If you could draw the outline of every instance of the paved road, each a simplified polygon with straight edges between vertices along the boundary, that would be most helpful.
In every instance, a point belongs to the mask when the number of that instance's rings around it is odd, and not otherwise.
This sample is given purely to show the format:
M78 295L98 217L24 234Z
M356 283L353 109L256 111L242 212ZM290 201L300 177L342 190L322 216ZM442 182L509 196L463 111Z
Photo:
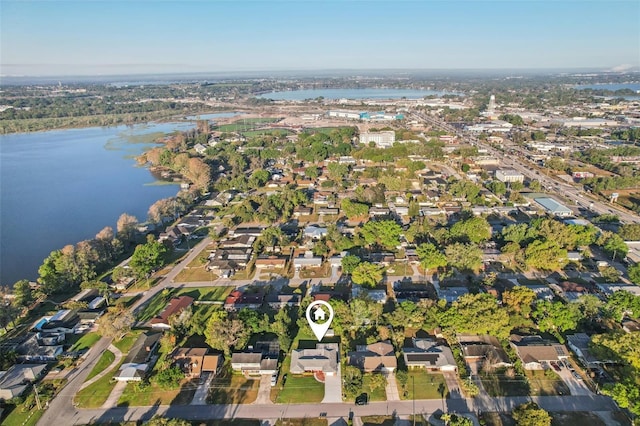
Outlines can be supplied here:
M111 373L111 370L119 364L122 359L123 355L121 351L116 347L110 344L108 347L108 351L112 352L115 356L114 361L102 371L98 374L89 380L83 383L80 389L83 389L96 382L106 375Z
M157 414L172 418L182 418L188 420L202 420L228 418L245 418L264 419L316 417L342 417L347 419L350 411L356 416L379 415L392 415L402 416L411 415L413 408L413 401L372 402L366 406L357 406L345 403L281 405L272 404L179 406L122 407L105 410L100 409L84 410L73 409L60 413L58 418L44 417L39 424L44 425L54 424L75 425L80 424L147 420ZM484 411L510 411L517 405L533 400L549 411L610 411L616 408L609 397L593 395L589 396L489 398L477 399L419 400L415 401L415 412L429 415L439 410L461 413L475 413L479 410Z
M50 401L49 406L37 424L42 426L61 425L72 424L61 420L66 419L70 421L69 414L76 410L72 404L73 397L80 389L86 378L104 351L108 348L111 343L111 338L102 338L90 349L84 361L76 371L68 375L68 383L56 397Z

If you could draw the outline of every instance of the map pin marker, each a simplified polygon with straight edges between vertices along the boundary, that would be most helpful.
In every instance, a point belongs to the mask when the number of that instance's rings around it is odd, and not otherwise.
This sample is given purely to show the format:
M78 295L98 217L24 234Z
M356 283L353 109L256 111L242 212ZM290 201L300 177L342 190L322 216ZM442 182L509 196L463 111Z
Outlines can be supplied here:
M307 308L306 313L306 317L311 329L320 342L327 332L334 317L334 312L330 304L324 301L319 300L311 303Z

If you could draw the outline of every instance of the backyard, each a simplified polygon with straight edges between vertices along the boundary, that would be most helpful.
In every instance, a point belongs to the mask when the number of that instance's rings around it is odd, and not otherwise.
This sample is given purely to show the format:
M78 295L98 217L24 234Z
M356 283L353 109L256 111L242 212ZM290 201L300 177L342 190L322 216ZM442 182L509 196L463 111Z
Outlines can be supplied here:
M245 378L245 376L239 373L234 373L227 365L221 374L216 377L211 383L210 392L207 401L213 404L249 404L254 402L257 397L259 384L259 380L252 380Z

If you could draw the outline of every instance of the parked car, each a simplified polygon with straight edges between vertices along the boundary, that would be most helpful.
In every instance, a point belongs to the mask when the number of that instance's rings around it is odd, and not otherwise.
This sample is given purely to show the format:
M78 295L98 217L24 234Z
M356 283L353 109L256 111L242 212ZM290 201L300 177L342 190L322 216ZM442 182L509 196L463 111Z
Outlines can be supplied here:
M581 376L575 371L573 371L572 374L575 379L581 381L583 380Z
M367 393L363 393L356 397L355 402L356 405L367 405L368 403L368 395Z
M561 369L557 362L552 362L550 363L553 368L557 371L561 371Z

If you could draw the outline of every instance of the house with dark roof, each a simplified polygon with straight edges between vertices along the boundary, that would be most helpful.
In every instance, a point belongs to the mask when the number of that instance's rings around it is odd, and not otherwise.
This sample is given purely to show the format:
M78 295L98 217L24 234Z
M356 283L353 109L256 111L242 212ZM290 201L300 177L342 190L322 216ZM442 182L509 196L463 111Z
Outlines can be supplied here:
M156 352L163 333L153 332L147 332L140 335L129 351L118 371L120 372L113 378L117 381L141 381L152 368L157 360Z
M158 315L149 321L152 328L157 329L169 329L171 328L168 321L171 316L180 314L193 303L194 299L188 296L181 296L176 298L171 299L163 311Z
M518 356L521 360L525 369L532 370L539 370L544 369L547 364L553 362L569 358L569 354L565 346L558 343L545 340L540 336L526 336L512 335L510 338L510 344L515 350Z
M388 340L367 345L358 345L355 352L348 353L349 364L359 368L366 373L375 372L382 372L389 373L394 371L397 367L397 361L393 346Z
M575 353L585 366L590 367L590 368L599 366L605 363L611 363L611 360L601 360L592 353L590 347L591 337L584 333L577 333L572 335L567 335L567 343L570 349Z
M410 345L403 347L403 353L405 364L408 368L423 368L430 371L457 372L457 365L450 348L433 339L425 338L413 338Z
M63 353L63 346L62 344L65 340L65 332L59 332L55 333L40 332L36 333L29 333L26 340L16 347L16 351L18 354L18 360L25 362L51 362L56 360L58 356Z
M462 350L463 357L468 364L474 363L493 368L506 367L512 366L511 360L496 337L488 335L457 334L457 338Z

